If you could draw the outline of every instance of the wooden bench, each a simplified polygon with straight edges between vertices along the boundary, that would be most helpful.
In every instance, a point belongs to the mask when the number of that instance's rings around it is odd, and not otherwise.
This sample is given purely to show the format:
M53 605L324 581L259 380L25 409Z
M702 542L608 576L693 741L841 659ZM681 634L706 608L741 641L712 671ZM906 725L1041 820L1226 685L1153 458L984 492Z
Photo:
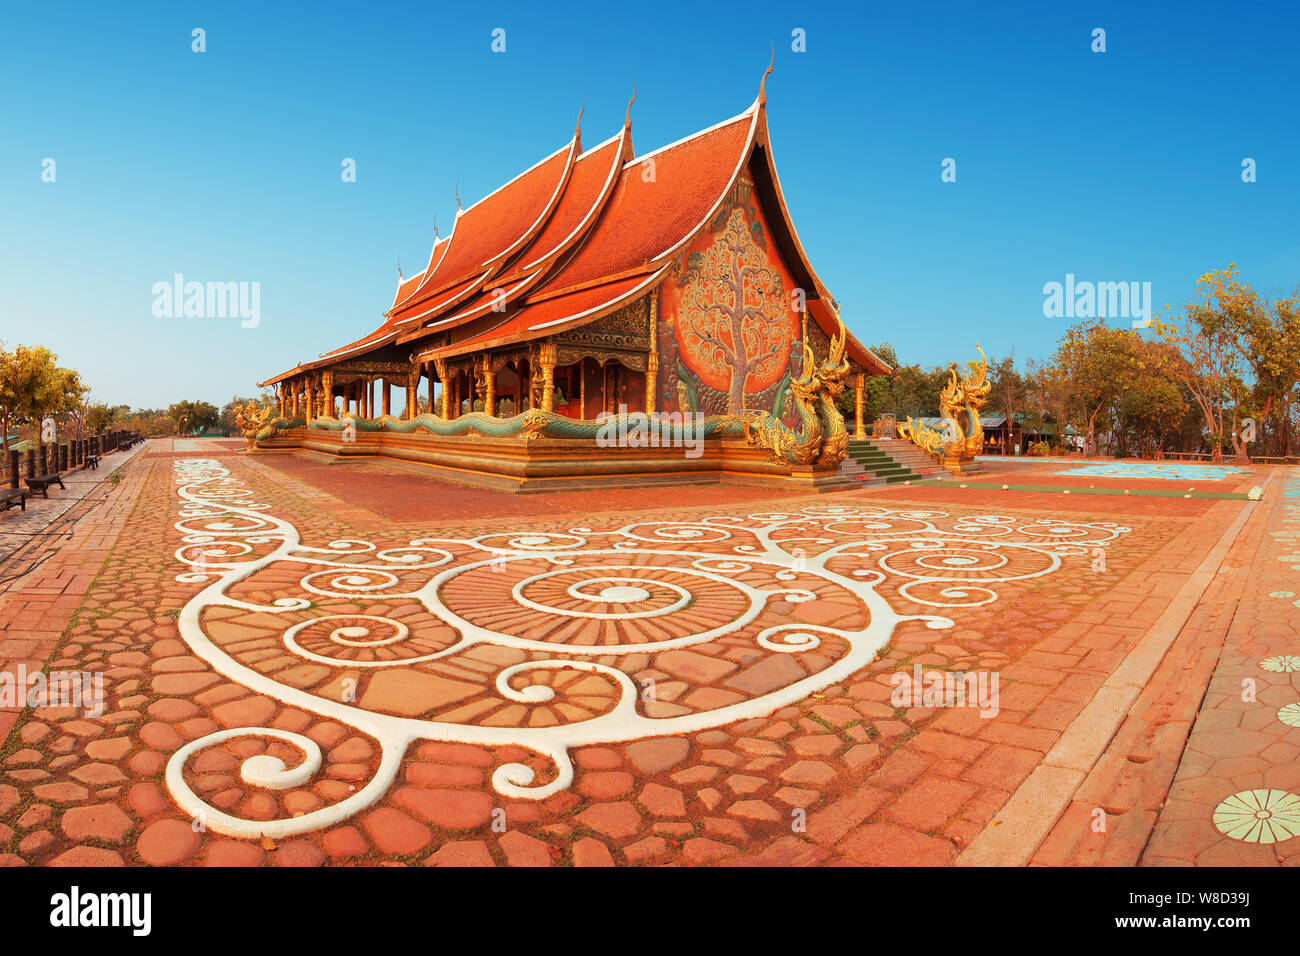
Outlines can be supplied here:
M85 456L84 465L92 469L97 469L101 455L92 453Z
M43 497L48 498L48 489L51 484L56 484L62 489L67 490L59 473L51 473L45 475L30 477L24 479L28 487L32 492L40 491Z
M24 512L27 495L27 489L3 488L0 492L0 505L2 505L2 510L7 510L15 506L19 506Z

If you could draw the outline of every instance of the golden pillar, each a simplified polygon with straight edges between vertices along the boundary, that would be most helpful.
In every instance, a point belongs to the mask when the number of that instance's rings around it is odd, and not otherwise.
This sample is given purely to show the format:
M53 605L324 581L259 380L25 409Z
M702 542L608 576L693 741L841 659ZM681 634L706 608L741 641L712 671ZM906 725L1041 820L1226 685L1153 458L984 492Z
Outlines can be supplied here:
M439 358L434 360L437 375L442 387L440 416L444 419L450 418L450 409L449 405L450 393L449 384L447 378L446 360ZM429 385L430 412L433 413L433 377L429 377Z
M495 417L495 376L490 355L484 354L483 359L484 391L483 401L485 414L491 417Z
M864 404L864 381L865 377L862 372L858 372L855 381L855 438L866 438L863 416Z
M645 396L645 409L648 415L653 416L657 410L657 389L658 367L657 332L658 289L657 285L651 292L649 299L649 350L647 366Z
M316 395L314 385L309 381L306 387L306 412L305 416L307 424L310 425L315 416L315 407Z
M586 383L585 366L586 358L584 357L578 362L579 388L580 420L585 420L585 390Z
M334 385L334 374L332 370L326 370L322 375L323 399L323 413L331 417L337 417L337 410L335 404L333 391Z
M381 381L381 407L383 416L389 416L391 412L391 384L386 376Z
M299 397L299 391L298 384L295 382L293 386L292 397L292 409L293 417L296 418L300 416Z
M276 387L276 391L278 402L279 417L285 417L285 397L282 383L278 383Z
M542 369L543 380L542 403L542 410L546 412L554 412L554 373L556 361L556 347L554 342L543 342L539 349L539 363Z

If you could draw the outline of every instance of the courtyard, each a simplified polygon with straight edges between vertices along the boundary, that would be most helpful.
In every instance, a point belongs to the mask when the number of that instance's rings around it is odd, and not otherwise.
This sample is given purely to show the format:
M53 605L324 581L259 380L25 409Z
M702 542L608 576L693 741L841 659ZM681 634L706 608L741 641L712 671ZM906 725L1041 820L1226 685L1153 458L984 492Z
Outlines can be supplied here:
M1285 466L1135 468L1122 462L987 461L986 474L820 495L714 485L514 495L457 485L376 461L333 464L317 456L245 453L242 440L156 438L118 459L42 547L13 548L0 577L0 659L7 674L85 675L83 700L43 699L34 708L0 697L0 862L11 865L469 865L558 866L665 865L1293 865L1300 860L1300 555L1296 555L1300 472Z

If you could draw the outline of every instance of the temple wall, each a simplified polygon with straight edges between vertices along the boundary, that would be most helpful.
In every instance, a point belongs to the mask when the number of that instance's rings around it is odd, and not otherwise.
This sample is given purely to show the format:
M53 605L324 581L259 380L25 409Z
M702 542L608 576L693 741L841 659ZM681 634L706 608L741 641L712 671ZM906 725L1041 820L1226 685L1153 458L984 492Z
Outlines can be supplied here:
M802 372L804 316L794 308L795 282L769 235L768 223L746 169L712 221L671 266L659 288L657 329L659 354L658 407L663 410L692 410L710 414L735 413L743 408L771 410L780 399L788 424L795 425L797 416L784 400L788 396L789 380ZM743 304L750 315L741 320L744 333L739 350L732 336L731 321ZM731 287L738 272L743 275L748 293L740 303Z

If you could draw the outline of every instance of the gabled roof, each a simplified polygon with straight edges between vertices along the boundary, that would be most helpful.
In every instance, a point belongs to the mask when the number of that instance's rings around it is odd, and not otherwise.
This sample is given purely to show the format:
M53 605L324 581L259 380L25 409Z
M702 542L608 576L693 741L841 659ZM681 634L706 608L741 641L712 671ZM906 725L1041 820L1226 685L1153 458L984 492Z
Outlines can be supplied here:
M784 202L767 138L765 95L760 87L759 99L740 115L641 156L633 156L629 114L620 133L583 153L580 135L468 209L458 211L452 234L435 241L426 270L400 283L384 322L370 335L269 380L269 384L349 355L407 341L421 360L529 339L595 320L649 290L663 277L668 263L707 226L747 165L753 171L756 189L767 198L774 236L797 280L808 289L808 315L830 336L837 328L830 297L808 261ZM892 369L849 334L847 357L873 374L889 374ZM503 319L486 330L458 336L455 331L472 322L478 325L495 310ZM420 340L437 334L443 343L450 332L451 345L421 346Z

